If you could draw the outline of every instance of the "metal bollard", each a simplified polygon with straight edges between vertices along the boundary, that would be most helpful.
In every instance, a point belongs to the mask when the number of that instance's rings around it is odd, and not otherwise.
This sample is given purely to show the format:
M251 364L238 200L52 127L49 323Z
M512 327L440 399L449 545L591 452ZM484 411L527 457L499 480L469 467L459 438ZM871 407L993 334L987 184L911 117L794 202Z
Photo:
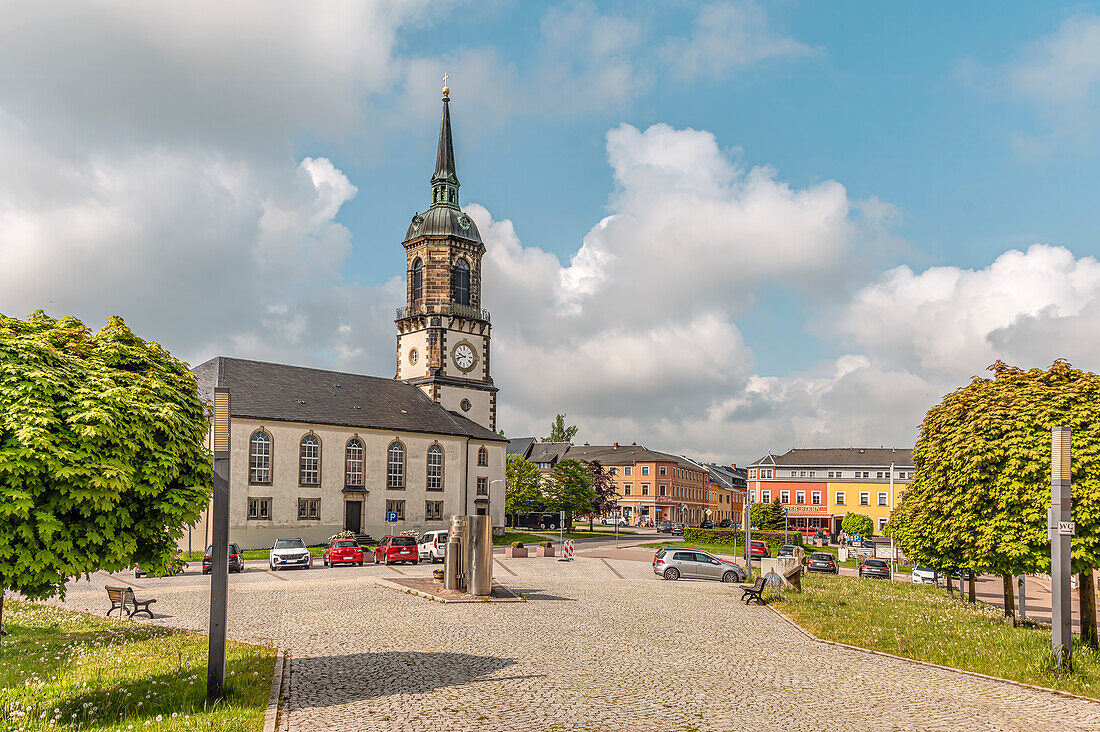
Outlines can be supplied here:
M451 521L445 555L444 580L444 588L450 590L465 590L468 574L468 528L465 516L453 515Z
M467 594L477 596L490 596L492 589L492 574L493 550L491 517L486 515L467 516L469 539L470 572L467 578Z

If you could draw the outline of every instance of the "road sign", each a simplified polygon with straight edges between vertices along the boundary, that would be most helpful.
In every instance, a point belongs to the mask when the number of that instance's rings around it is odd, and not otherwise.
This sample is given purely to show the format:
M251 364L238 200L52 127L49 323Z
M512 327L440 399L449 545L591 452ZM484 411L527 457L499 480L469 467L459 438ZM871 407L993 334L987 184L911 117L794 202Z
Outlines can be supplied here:
M392 511L387 513L387 522L390 523L396 524L398 520L398 512Z
M851 536L852 541L858 543L861 541L861 535L856 534Z
M1075 522L1071 521L1060 521L1058 524L1058 534L1061 536L1075 536Z
M705 515L710 516L712 513L713 512L709 509L708 508L705 512Z

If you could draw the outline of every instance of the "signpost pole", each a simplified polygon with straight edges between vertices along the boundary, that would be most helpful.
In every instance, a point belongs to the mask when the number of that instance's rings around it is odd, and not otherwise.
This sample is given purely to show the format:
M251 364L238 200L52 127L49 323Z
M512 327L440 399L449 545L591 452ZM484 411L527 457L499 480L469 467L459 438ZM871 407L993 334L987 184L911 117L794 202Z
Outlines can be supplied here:
M748 579L752 581L751 532L751 508L753 500L753 493L747 492L747 500L744 506L744 517L743 521L745 534L746 538L745 543L745 549L746 567L748 571Z
M208 657L207 698L212 700L222 697L225 677L228 570L229 516L230 398L228 388L216 387L214 391L214 416L213 439L214 465L212 519L213 517Z
M1053 426L1052 431L1051 506L1048 512L1048 532L1051 543L1052 617L1052 648L1054 664L1058 670L1068 671L1072 669L1072 621L1070 575L1071 542L1074 526L1071 517L1071 428L1063 426Z

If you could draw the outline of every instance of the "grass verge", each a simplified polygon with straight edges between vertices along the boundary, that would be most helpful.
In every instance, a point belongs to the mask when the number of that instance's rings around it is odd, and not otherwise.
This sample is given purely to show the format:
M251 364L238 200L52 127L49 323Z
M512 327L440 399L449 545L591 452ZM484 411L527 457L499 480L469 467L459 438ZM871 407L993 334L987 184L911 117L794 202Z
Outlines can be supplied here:
M493 542L494 546L506 546L514 542L521 542L526 546L532 546L536 545L540 542L550 540L545 536L541 536L534 534L523 532L506 530L504 537L494 537Z
M728 555L733 555L734 547L730 545L705 543L701 542L690 542L670 540L666 541L646 543L635 545L638 547L658 549L658 548L674 546L679 547L695 548L714 553ZM737 556L742 556L745 547L739 545L737 548Z
M10 634L0 646L0 730L80 729L85 730L211 730L239 732L262 730L276 649L230 641L227 646L226 697L208 706L205 698L208 639L204 636L121 619L107 618L68 611L51 606L4 599L4 623Z
M1100 698L1100 654L1075 646L1074 672L1058 674L1050 666L1050 631L1035 626L1007 627L1000 610L980 603L973 605L948 597L946 593L929 586L853 578L811 575L803 578L803 593L784 592L783 597L771 600L780 610L820 638L1016 681Z

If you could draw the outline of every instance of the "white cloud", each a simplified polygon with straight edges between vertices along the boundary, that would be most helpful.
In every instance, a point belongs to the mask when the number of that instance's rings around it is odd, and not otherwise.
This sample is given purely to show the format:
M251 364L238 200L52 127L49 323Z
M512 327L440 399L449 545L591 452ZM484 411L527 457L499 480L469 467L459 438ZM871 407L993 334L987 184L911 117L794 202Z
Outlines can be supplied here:
M775 34L769 27L767 15L759 4L751 0L744 0L739 2L723 2L707 4L700 8L691 35L668 42L662 49L660 54L680 76L691 78L699 76L717 77L730 71L740 70L768 59L812 55L816 50L793 38Z

